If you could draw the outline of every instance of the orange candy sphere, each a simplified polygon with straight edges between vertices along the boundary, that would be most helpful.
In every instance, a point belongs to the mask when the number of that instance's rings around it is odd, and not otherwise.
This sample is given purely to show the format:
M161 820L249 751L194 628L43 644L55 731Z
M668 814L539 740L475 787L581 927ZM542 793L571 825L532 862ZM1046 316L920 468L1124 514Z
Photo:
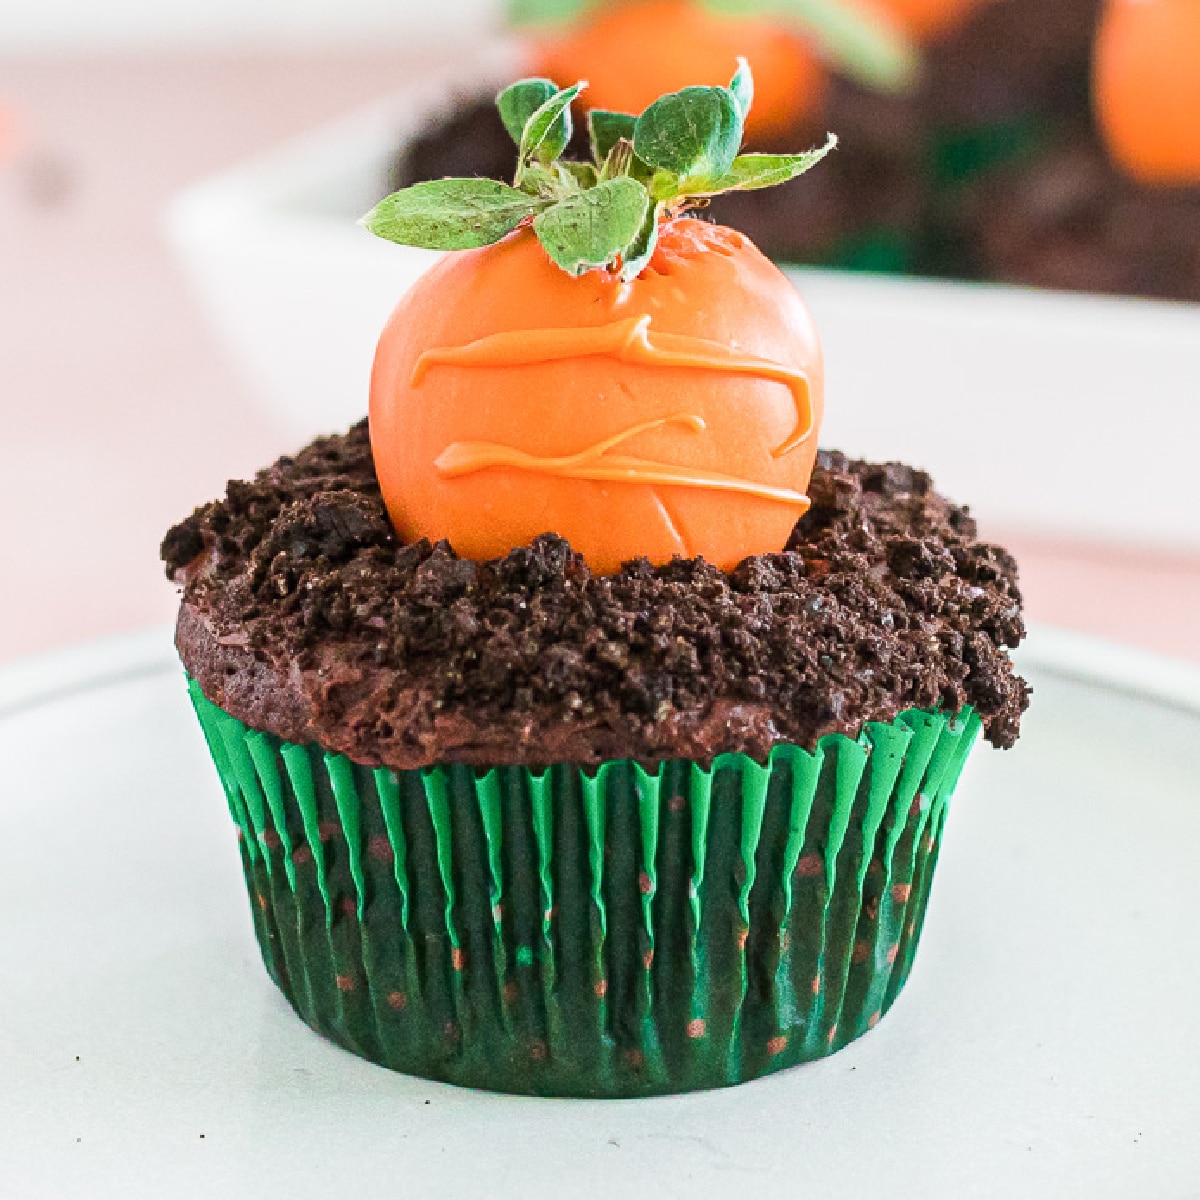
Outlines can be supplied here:
M1175 185L1200 184L1200 0L1108 0L1098 33L1094 62L1094 94L1097 118L1115 162L1142 182Z
M871 4L885 11L906 31L918 40L933 40L964 22L970 14L991 0L870 0Z
M382 492L394 525L405 540L446 538L460 555L479 560L497 557L547 531L561 534L599 573L613 573L628 559L644 555L657 564L700 555L726 570L748 555L780 551L807 505L804 495L815 459L824 394L820 344L805 304L783 274L740 233L685 217L664 224L651 266L629 284L596 270L573 279L553 264L528 228L486 248L447 255L403 298L385 327L376 354L370 394L370 439ZM597 352L566 352L553 360L499 362L504 353L549 340L586 341L626 327L641 329L668 357L689 345L778 369L720 369ZM802 372L808 384L795 392L777 375Z
M535 50L535 70L563 86L584 79L590 85L581 99L589 107L639 114L663 94L694 85L727 85L740 57L748 59L755 79L755 96L747 124L748 136L760 137L793 127L799 119L820 109L827 85L827 73L811 49L777 20L722 17L689 0L634 0L624 3L609 3L561 36L544 40Z

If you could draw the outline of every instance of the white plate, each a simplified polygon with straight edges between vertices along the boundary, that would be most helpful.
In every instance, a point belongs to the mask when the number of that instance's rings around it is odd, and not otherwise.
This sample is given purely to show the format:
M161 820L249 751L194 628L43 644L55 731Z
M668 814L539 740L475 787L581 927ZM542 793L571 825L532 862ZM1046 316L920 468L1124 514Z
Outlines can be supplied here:
M1200 890L1200 671L1078 638L1039 633L1022 656L1038 694L1017 751L977 755L956 799L918 963L906 991L878 1029L831 1059L723 1092L631 1102L549 1101L474 1093L393 1074L332 1047L295 1019L263 972L252 936L230 822L164 630L0 672L0 1196L33 1200L319 1197L632 1197L868 1197L1183 1200L1200 1187L1200 957L1196 953Z
M822 443L861 456L909 461L929 468L947 495L971 497L973 511L993 523L1073 537L1115 538L1200 552L1200 523L1193 498L1194 449L1200 437L1200 305L1079 296L1000 287L857 276L801 269L792 274L814 313L826 350L828 393ZM354 224L384 193L388 165L398 148L462 93L490 89L522 72L520 46L495 44L367 109L194 186L174 201L168 214L168 231L226 345L273 414L297 441L345 427L365 415L370 367L378 334L393 306L438 255L379 241Z

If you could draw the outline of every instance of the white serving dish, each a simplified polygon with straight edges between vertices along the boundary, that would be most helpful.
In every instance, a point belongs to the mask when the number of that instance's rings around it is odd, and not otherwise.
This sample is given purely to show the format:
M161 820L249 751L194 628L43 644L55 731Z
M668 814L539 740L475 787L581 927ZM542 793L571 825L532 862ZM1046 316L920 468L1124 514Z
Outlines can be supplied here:
M1181 550L1200 551L1200 521L1195 502L1196 455L1200 442L1200 306L1072 295L994 286L891 279L796 268L791 274L811 305L825 340L829 397L822 443L866 456L901 459L929 467L943 491L970 499L973 510L991 523L1074 537L1127 540ZM438 256L377 241L354 223L384 192L387 167L398 146L459 95L490 88L521 73L522 50L512 43L495 43L380 103L190 188L171 204L168 231L226 345L294 441L343 427L365 414L369 371L377 334L401 294Z

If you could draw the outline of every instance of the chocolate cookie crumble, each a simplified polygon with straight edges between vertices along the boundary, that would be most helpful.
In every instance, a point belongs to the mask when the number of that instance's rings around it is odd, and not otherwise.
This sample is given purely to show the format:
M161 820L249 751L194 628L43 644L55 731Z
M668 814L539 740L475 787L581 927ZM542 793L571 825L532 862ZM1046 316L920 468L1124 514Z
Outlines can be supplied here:
M324 438L243 482L230 482L224 499L204 506L166 535L161 555L184 593L176 640L185 665L209 698L248 724L294 742L316 741L363 763L407 769L439 762L546 764L685 757L703 761L732 750L762 758L781 739L810 747L827 732L855 734L867 720L889 721L906 708L977 709L989 740L1004 748L1014 743L1029 691L1006 654L1024 635L1015 561L999 547L979 542L969 514L936 494L926 473L897 464L877 465L822 451L809 488L813 503L782 553L748 558L729 574L698 558L657 567L635 559L614 576L595 576L564 540L550 533L490 563L459 559L446 542L405 544L395 535L381 500L364 421L342 436Z

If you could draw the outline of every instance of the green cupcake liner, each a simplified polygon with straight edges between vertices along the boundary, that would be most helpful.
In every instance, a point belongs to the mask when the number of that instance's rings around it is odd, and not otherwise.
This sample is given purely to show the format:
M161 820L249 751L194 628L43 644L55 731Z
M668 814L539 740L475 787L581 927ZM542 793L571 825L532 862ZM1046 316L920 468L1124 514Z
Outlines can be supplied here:
M190 692L236 823L258 941L269 973L307 1024L358 1055L409 1074L481 1088L543 1095L624 1097L724 1086L828 1055L871 1028L894 1001L912 966L950 797L980 725L975 713L904 712L892 725L868 724L857 741L840 735L824 738L814 753L779 744L765 766L744 755L723 755L707 769L689 761L665 761L652 770L630 761L611 761L592 771L561 764L539 771L507 766L482 772L459 764L395 773L249 729L206 699L193 680Z

